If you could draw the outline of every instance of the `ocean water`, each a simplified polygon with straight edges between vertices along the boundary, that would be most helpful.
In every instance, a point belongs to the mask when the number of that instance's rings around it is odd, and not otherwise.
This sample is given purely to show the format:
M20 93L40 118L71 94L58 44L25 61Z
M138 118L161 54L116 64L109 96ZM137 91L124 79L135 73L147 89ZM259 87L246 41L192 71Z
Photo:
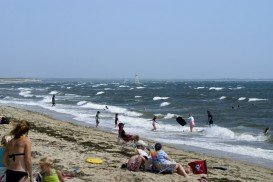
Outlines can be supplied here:
M119 112L119 120L125 124L125 131L143 137L170 144L179 148L224 157L233 158L258 164L273 168L273 81L195 81L145 80L136 86L133 80L100 80L78 79L47 79L33 82L28 80L20 82L0 81L0 104L19 107L40 112L86 125L95 126L95 115L97 111L101 111L100 128L114 133L118 132L114 125L114 114ZM190 112L194 116L196 124L193 132L189 132L189 125L182 127L174 120L177 115L187 118ZM214 126L208 128L207 117L207 110L211 110L214 120ZM153 114L159 117L156 132L151 131ZM54 93L56 97L56 107L51 107L51 98ZM271 128L269 135L263 136L263 130L267 127Z

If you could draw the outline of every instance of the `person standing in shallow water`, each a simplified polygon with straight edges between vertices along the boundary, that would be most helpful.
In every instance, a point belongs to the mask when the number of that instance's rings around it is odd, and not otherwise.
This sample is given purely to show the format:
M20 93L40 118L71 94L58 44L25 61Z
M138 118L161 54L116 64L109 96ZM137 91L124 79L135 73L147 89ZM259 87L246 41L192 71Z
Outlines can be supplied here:
M211 111L207 111L208 116L208 120L209 126L213 124L213 117L211 113L209 112Z
M53 94L52 99L52 106L55 106L56 105L55 100L55 94Z
M95 118L96 118L96 126L97 128L100 122L99 121L99 117L100 111L97 111Z
M117 127L119 119L118 118L118 113L116 113L115 116L115 127Z
M152 131L156 131L157 127L156 129L156 124L157 122L156 121L157 117L155 115L152 120L153 121L152 124L153 128Z
M190 114L189 113L189 118L188 118L190 121L190 131L191 133L195 125L195 122L194 117Z

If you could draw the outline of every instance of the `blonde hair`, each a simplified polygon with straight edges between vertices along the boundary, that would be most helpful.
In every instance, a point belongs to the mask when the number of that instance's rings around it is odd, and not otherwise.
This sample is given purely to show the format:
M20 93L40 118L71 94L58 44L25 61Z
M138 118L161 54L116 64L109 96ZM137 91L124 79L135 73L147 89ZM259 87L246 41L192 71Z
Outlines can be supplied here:
M28 121L24 120L23 120L19 122L10 133L10 134L14 136L14 138L18 139L19 138L23 135L28 133L29 129L30 129L30 125Z
M10 135L4 135L1 140L1 145L6 146L8 143L12 138Z
M49 157L46 157L42 158L39 162L40 165L42 165L46 164L52 166L53 164L53 160Z

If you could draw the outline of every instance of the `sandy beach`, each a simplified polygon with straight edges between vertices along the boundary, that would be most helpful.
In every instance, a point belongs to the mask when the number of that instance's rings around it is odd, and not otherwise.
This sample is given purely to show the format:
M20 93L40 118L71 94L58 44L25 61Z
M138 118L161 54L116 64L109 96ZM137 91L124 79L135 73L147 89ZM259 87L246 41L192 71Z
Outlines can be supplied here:
M31 124L31 129L29 135L32 141L32 149L33 169L34 173L39 171L38 161L43 157L48 156L53 157L55 164L55 168L62 170L64 172L72 172L78 169L78 172L73 179L67 179L67 181L126 181L199 181L202 175L197 175L191 174L188 180L176 174L157 174L146 172L132 172L120 168L122 164L127 162L129 157L134 154L133 148L128 145L122 145L117 143L117 135L89 127L77 125L68 121L61 121L45 115L27 110L4 106L0 106L0 114L17 119L23 119L28 120ZM233 160L208 156L191 152L182 151L169 146L164 145L164 149L171 157L184 166L195 160L207 160L209 175L209 181L214 182L232 181L236 182L243 181L257 181L266 182L273 181L273 169L263 167ZM9 132L16 122L6 125L0 125L1 137ZM98 157L104 160L103 164L92 164L85 162L87 157ZM214 169L215 166L225 166L229 169L225 171ZM143 140L151 144L152 141Z

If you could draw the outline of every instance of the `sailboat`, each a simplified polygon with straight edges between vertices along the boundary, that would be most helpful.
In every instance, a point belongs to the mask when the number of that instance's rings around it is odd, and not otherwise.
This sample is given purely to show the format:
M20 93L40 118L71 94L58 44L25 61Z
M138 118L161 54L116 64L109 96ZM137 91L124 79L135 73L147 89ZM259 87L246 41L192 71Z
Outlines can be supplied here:
M140 83L137 73L135 76L135 83L136 85L140 85Z

